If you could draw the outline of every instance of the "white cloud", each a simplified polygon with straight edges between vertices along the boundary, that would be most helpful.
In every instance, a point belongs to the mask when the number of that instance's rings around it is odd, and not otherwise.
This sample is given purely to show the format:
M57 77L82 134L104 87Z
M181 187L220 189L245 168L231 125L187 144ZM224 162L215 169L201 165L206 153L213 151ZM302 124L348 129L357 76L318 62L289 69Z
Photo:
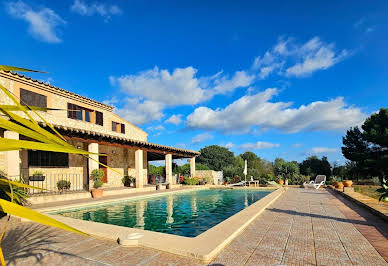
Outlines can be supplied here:
M237 88L249 86L255 77L249 75L244 71L236 71L231 79L220 71L215 75L208 77L196 77L197 69L190 66L185 68L176 68L171 73L167 70L156 67L152 69L140 72L133 75L125 75L118 78L111 76L110 81L113 86L118 85L122 91L132 96L137 96L144 97L153 101L157 101L169 106L184 105L194 105L209 99L218 94L224 94L232 91Z
M147 130L154 131L161 131L165 129L162 125L157 125L159 126L151 126L147 127Z
M189 105L196 104L206 99L205 92L201 87L200 89L198 79L194 77L197 71L197 70L191 67L183 68L177 68L171 73L167 70L160 70L157 66L153 69L144 71L134 75L127 75L117 78L111 77L110 79L112 84L118 84L122 91L132 96L137 96L144 97L152 101L155 101L163 103L167 105Z
M229 149L234 147L235 145L231 142L229 142L225 144L224 147Z
M75 0L72 6L71 5L71 10L74 12L84 16L91 16L96 14L101 16L107 21L114 15L120 15L123 13L122 11L118 6L114 5L106 5L102 3L96 3L88 4L86 3L81 0Z
M169 116L171 117L164 122L167 123L168 123L176 125L180 124L182 120L181 117L183 116L180 114L176 114L178 115L173 114L175 115Z
M259 142L253 143L246 143L241 145L241 148L245 150L257 150L264 149L275 148L280 147L280 144L267 142L257 141Z
M293 148L297 148L302 146L302 144L300 143L296 143L292 145Z
M307 105L302 105L296 108L291 108L292 103L269 101L279 92L274 87L253 95L247 95L240 98L223 109L213 109L206 107L198 107L186 118L186 125L191 128L238 133L247 133L254 127L259 127L263 130L272 129L278 129L285 132L292 133L298 132L303 130L310 131L342 130L362 123L366 116L360 109L352 106L347 106L341 97L336 98L328 101L319 101L313 102Z
M164 105L160 103L147 100L142 100L134 98L128 98L125 105L121 108L116 109L115 113L132 123L137 125L141 125L155 120L160 120L164 115L162 112Z
M33 8L22 1L15 2L10 2L6 4L6 8L8 13L12 16L16 18L21 19L25 21L29 24L28 31L33 37L39 40L50 43L58 43L62 41L58 36L58 27L67 23L62 18L51 9L45 7L38 9L34 10Z
M333 153L339 151L335 148L321 147L315 147L311 149L311 152L314 154L318 154Z
M279 39L278 43L273 48L269 50L261 57L260 56L256 57L252 66L253 70L258 71L259 78L263 79L267 77L272 73L276 71L279 75L300 77L307 76L318 70L324 70L334 65L344 59L350 53L346 50L336 51L334 44L328 44L324 42L318 37L315 37L303 44L296 43L294 39L290 38L286 39Z
M201 143L205 141L213 138L213 136L211 134L207 133L202 133L197 135L192 138L192 144L196 144Z
M215 95L228 93L237 88L247 86L253 81L254 77L249 75L243 71L236 71L231 78L221 72L209 77L196 77L197 70L193 67L177 68L171 72L156 67L150 70L143 71L133 75L126 75L119 77L108 77L112 86L117 86L126 94L132 98L137 97L144 100L145 103L154 103L158 106L152 107L155 111L148 111L143 108L135 107L142 110L137 118L131 118L132 121L138 121L144 123L159 119L163 116L162 110L167 106L194 105L210 99ZM128 120L130 115L136 116L137 112L132 105L127 105L120 110L121 113L126 113ZM179 124L181 120L181 115L177 115L169 118L166 122L168 123ZM151 113L157 115L152 119ZM127 107L131 109L126 110Z

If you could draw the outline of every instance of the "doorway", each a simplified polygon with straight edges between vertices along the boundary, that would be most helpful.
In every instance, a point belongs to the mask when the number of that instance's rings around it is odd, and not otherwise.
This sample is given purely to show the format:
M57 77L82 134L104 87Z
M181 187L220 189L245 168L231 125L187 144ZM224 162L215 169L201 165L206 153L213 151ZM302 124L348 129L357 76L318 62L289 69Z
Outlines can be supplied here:
M103 166L108 164L107 163L108 159L107 156L99 156L99 162L103 164L104 164L105 165L101 165L100 163L99 165L99 169L101 169L104 173L104 175L101 181L104 183L107 183L108 181L107 171L107 167L105 166Z

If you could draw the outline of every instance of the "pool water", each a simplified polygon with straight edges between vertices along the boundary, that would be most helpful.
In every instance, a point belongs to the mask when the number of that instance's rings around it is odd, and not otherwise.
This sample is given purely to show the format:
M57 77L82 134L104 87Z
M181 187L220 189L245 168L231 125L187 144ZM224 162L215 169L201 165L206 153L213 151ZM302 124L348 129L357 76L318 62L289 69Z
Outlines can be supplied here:
M78 209L74 209L52 212L52 214L59 214L67 217L109 224L166 233L189 237L194 237L202 233L257 201L272 192L267 190L231 189L206 189L187 192L181 192L164 195L133 200L128 200L123 202L91 206Z

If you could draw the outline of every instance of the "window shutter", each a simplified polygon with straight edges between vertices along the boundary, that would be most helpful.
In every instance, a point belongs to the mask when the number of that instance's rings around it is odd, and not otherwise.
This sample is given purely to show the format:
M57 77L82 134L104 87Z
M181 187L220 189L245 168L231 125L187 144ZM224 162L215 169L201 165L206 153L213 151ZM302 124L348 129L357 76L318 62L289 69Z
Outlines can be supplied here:
M47 97L44 95L20 88L20 94L21 104L24 105L34 106L47 108Z
M95 112L96 116L96 124L99 125L103 126L103 113L98 111Z
M125 135L125 124L121 124L121 133L124 133Z

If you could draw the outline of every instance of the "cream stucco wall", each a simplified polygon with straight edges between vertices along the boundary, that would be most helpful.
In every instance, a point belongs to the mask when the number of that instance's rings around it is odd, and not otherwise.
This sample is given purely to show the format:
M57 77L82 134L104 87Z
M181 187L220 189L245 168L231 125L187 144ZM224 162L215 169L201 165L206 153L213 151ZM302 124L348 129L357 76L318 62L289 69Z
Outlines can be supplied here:
M20 78L8 73L0 72L0 83L11 92L18 97L20 97L20 88L35 92L47 96L47 107L52 108L63 109L58 111L38 112L42 117L50 123L63 126L93 131L116 136L129 138L134 140L147 141L147 133L118 116L112 112L107 110L106 106L93 101L81 101L79 97L76 97L71 94L64 96L58 89L52 88L47 85L42 85L37 82L29 81L24 78ZM71 103L93 110L103 112L103 127L90 122L86 122L68 118L67 115L67 103ZM112 121L125 124L125 134L112 131ZM0 90L0 103L14 105L12 101ZM38 117L34 115L35 120L41 121ZM92 115L92 121L95 115Z

